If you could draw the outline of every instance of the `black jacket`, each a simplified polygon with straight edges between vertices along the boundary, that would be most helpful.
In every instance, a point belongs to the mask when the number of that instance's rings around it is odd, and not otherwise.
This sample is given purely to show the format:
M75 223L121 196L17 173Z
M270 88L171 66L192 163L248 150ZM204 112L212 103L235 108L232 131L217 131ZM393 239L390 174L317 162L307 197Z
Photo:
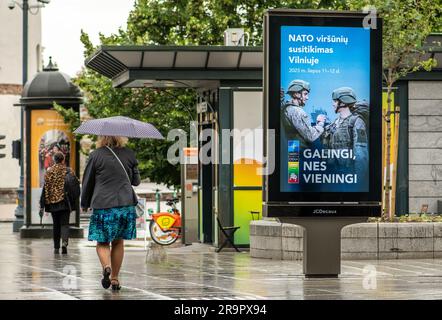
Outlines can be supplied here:
M131 186L132 185L136 186L140 184L140 175L138 169L138 162L133 151L127 148L114 148L113 150L123 164L131 180L131 185L129 182L120 164L113 154L105 147L101 147L92 152L89 157L85 170L82 183L81 204L82 208L102 209L125 206L136 205L138 201L136 195Z
M70 186L66 184L67 180L77 179L74 174L68 166L65 179L65 185L64 189L65 193L65 198L61 201L57 203L49 204L45 204L45 199L44 192L46 183L43 187L40 199L40 208L44 208L45 212L49 212L70 211L77 210L76 205L78 198L78 194L72 190L71 190Z

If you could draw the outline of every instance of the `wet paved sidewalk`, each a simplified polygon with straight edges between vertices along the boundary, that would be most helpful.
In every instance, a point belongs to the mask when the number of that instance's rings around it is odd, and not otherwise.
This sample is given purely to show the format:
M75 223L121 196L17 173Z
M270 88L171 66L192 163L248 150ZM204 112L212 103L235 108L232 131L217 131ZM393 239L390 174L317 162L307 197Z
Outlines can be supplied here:
M101 271L93 243L86 240L71 239L68 255L53 255L50 239L20 240L18 234L12 234L12 223L0 223L0 271L2 275L2 284L0 288L0 300L7 299L101 299L189 299L193 300L286 299L442 299L442 259L359 261L343 261L342 273L338 279L304 279L302 272L302 261L278 261L250 258L249 253L222 252L217 254L209 246L197 245L167 249L167 261L160 264L150 264L145 261L146 254L143 247L128 241L120 279L123 289L117 293L101 288ZM378 271L374 278L373 270Z

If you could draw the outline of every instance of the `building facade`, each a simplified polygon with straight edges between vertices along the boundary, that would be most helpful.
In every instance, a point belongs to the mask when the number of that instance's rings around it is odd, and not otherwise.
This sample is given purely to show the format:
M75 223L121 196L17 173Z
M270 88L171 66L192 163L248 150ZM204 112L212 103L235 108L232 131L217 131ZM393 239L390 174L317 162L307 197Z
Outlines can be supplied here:
M409 81L408 84L408 130L409 148L408 152L409 160L409 208L410 212L419 212L423 206L428 206L428 212L433 212L442 213L442 190L441 186L442 182L442 81L432 81L425 80L421 81Z
M11 147L13 140L20 139L20 108L12 106L19 101L22 91L22 65L23 37L23 12L17 4L13 10L9 9L7 3L4 1L0 3L0 121L0 135L4 135L7 137L0 142L6 145L6 148L1 150L7 157L0 159L0 203L15 203L16 199L15 192L19 185L20 173L20 168L17 159L13 159ZM37 72L41 71L42 67L41 22L41 10L31 9L28 15L28 79L32 78Z

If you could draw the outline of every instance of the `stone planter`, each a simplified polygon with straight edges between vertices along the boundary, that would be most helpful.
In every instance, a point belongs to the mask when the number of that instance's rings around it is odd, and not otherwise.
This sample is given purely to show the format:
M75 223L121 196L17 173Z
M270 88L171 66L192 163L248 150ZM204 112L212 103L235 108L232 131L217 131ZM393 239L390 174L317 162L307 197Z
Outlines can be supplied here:
M344 227L341 234L341 259L398 259L429 258L442 258L442 223L360 223ZM297 225L281 223L273 221L260 220L250 222L250 257L286 260L301 260L303 253L303 228Z

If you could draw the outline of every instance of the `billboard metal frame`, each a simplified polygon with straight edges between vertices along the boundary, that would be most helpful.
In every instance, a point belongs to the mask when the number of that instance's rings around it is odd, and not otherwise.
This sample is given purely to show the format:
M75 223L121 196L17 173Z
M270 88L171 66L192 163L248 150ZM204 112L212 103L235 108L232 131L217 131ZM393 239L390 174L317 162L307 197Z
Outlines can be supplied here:
M264 99L264 155L267 159L272 158L276 163L266 165L275 168L272 174L264 176L264 216L271 217L351 217L380 216L381 212L382 190L382 161L381 157L382 135L382 35L382 20L376 17L376 28L370 29L370 88L369 177L369 192L281 192L280 187L280 79L281 48L280 35L281 26L313 26L336 27L362 27L367 14L362 12L276 9L266 11L264 18L264 83L263 87ZM269 145L269 128L275 131L274 146ZM275 152L275 157L269 157L270 152Z

